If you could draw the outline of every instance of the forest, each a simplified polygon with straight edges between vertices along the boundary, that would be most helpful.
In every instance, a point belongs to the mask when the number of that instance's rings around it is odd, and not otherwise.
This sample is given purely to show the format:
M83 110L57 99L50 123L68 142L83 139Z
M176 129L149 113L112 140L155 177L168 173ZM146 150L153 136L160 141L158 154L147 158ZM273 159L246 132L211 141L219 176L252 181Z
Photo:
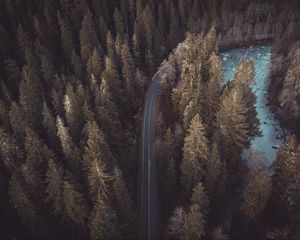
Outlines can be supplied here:
M157 188L157 239L300 239L300 3L296 0L283 1L279 0L91 0L2 0L0 6L0 239L145 239L139 230L141 222L140 201L141 154L143 150L143 124L145 105L155 75L161 76L155 123L155 142L152 150L156 162ZM281 145L276 150L277 156L269 167L258 154L253 161L244 157L244 150L249 148L253 140L262 135L256 106L257 100L253 87L256 72L254 59L240 60L231 82L224 82L221 52L232 48L264 44L271 45L270 73L268 77L267 104L287 133ZM149 232L147 239L152 239Z

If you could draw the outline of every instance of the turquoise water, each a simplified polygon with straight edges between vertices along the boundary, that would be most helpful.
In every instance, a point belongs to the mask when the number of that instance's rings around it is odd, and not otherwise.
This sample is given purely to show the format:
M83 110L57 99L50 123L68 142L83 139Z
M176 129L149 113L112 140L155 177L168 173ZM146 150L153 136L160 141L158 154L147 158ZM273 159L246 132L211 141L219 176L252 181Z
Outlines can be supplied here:
M268 78L271 55L271 46L252 46L250 47L245 47L229 50L221 53L220 56L223 63L223 70L225 82L232 80L238 64L241 59L253 59L255 70L255 80L252 88L256 95L257 99L256 108L260 122L260 129L263 136L252 139L251 145L249 149L244 150L243 156L249 160L250 159L252 163L261 159L266 166L270 165L275 160L276 156L277 150L282 143L283 142L284 130L280 128L279 123L274 117L274 116L267 104L267 98Z

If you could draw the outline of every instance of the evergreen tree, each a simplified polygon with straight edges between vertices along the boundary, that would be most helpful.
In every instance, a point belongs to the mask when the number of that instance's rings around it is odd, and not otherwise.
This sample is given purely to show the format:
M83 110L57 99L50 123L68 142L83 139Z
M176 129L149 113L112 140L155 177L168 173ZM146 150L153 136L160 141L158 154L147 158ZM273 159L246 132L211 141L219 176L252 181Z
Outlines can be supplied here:
M113 178L112 173L112 166L115 161L105 140L104 135L95 122L89 123L88 122L86 126L87 133L88 137L87 144L84 150L84 160L86 165L88 177L89 190L91 197L95 202L98 197L99 193L102 199L107 199L111 194L109 190Z
M89 56L91 56L92 52L97 45L98 47L98 39L95 30L93 21L93 17L90 11L88 11L84 17L81 28L80 33L80 52L83 63L87 63Z
M9 171L9 172L13 172L20 167L20 164L23 157L23 152L22 150L13 137L1 127L0 128L0 157L4 165Z
M87 205L83 196L76 188L75 185L70 182L66 180L64 180L63 185L63 197L64 207L63 209L64 213L63 213L65 218L68 219L76 224L80 226L85 230L87 226L86 223L88 216L88 212Z
M112 96L115 102L116 101L118 103L124 102L123 95L123 91L121 82L119 74L117 70L117 68L112 59L108 57L106 57L105 62L105 69L103 73L102 74L102 85L104 80L108 85L112 92Z
M204 216L208 216L210 208L210 206L208 198L206 194L203 186L201 182L200 182L193 188L193 192L192 194L191 201L190 199L192 205L197 205L200 207L200 211L203 215Z
M66 89L66 93L64 97L64 105L66 120L67 123L73 138L76 140L78 139L81 131L82 123L82 115L79 107L79 103L75 92L71 84L69 83L68 82Z
M198 113L192 120L188 130L188 133L184 140L183 159L180 167L182 175L181 180L181 185L185 190L188 197L193 186L203 178L205 173L204 170L206 166L208 157L208 142L205 135L205 130L201 119Z
M22 73L22 80L20 86L20 103L24 111L27 121L27 123L34 127L39 126L41 121L42 104L41 99L43 99L43 93L41 83L37 76L37 75L30 66L25 65L23 68Z
M45 130L48 139L48 143L52 146L57 146L58 142L58 141L56 133L56 123L55 119L52 114L46 102L45 103L44 101L42 114L43 118L43 126Z
M125 43L122 48L122 61L123 63L122 74L125 87L126 91L127 89L127 94L131 102L134 103L135 99L136 83L135 84L136 78L136 69L131 53L127 44Z
M222 166L222 165L217 144L218 143L213 143L212 149L209 157L207 163L207 167L205 179L205 185L208 192L210 196L216 191L217 187L217 183L221 174Z
M77 176L79 176L80 164L80 154L79 150L73 141L73 140L69 133L69 129L65 126L63 120L59 117L61 116L57 116L56 122L57 134L58 137L64 154L67 160L67 165L69 170L70 170Z
M61 39L60 38L61 45L61 49L63 50L65 58L70 60L73 49L75 49L75 43L73 30L68 20L63 18L58 10L57 16L58 22L60 29L61 35L60 33Z
M47 186L45 191L47 196L46 200L51 204L51 209L53 210L54 214L54 215L61 216L64 207L63 196L63 169L61 165L54 162L54 160L50 158L48 162L48 167L45 177L46 175L46 182Z
M22 219L22 222L38 235L38 232L41 232L42 221L40 217L37 212L37 210L29 196L29 195L25 189L24 185L22 183L22 178L16 174L13 174L9 183L9 195L13 206Z
M205 235L204 228L205 222L204 217L200 210L200 206L196 204L195 205L191 205L185 217L185 220L183 225L182 234L182 239L192 240L193 239L201 239Z
M122 130L122 126L117 108L113 101L113 98L110 91L110 87L109 87L105 78L102 78L102 80L100 92L100 107L98 119L99 119L100 125L107 136L108 138L108 142L109 142L115 146L120 146L121 142L120 141L120 135L121 137L123 132Z
M265 207L269 198L271 191L271 179L267 172L264 171L258 168L256 168L252 173L251 179L250 180L247 186L245 187L243 195L243 201L241 206L241 210L242 214L246 217L247 220L252 221L254 220L261 214Z
M115 239L120 237L118 227L118 219L115 210L110 206L106 203L100 200L102 198L99 198L95 203L92 213L89 220L89 234L91 239Z
M87 70L88 78L92 77L90 76L93 75L94 75L95 78L99 80L101 79L101 75L104 69L103 64L103 60L97 48L94 48L92 55L90 56L88 61L87 64Z
M114 189L117 208L120 214L120 222L121 222L123 226L122 227L124 233L126 233L125 237L126 236L129 238L133 236L134 232L135 216L136 218L135 213L133 207L133 203L130 197L128 189L126 185L125 180L121 171L119 168L115 167L114 170L114 178L113 187Z
M221 150L223 155L229 157L229 156L233 157L240 153L241 149L248 145L250 140L249 126L246 115L247 113L246 107L239 90L234 89L231 91L226 91L222 97L220 108L216 115L216 123L218 131Z

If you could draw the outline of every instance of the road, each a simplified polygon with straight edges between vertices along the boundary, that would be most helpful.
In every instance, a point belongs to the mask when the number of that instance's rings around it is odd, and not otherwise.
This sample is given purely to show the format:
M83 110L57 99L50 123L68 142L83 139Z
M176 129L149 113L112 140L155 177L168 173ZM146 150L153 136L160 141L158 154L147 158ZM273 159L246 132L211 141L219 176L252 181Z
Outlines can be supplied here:
M159 72L155 74L152 80L152 83L148 91L146 99L144 111L142 141L141 151L142 151L140 162L139 185L139 239L158 239L157 222L157 188L156 165L156 161L154 155L155 130L156 108L157 104L157 100L161 78Z

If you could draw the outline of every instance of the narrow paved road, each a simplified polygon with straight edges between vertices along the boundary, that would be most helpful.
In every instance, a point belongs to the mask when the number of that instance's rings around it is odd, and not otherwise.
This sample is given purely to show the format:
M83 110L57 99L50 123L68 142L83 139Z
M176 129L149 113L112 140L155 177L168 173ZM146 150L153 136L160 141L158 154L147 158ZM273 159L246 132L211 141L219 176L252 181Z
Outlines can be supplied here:
M152 79L152 83L148 91L145 104L143 123L142 152L140 161L139 186L139 222L140 226L139 233L139 239L158 239L157 226L157 189L156 166L156 161L154 157L155 128L156 111L157 99L161 77L158 71Z

